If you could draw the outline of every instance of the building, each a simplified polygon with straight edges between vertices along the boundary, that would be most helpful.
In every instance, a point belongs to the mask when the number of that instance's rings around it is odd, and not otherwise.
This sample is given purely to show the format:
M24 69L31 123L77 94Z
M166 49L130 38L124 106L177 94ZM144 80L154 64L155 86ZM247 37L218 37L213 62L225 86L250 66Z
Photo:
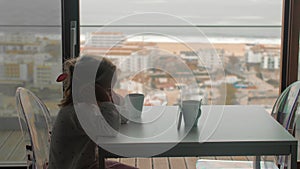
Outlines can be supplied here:
M41 51L41 47L40 43L42 42L38 42L36 37L31 33L25 33L27 34L19 33L8 33L6 34L0 34L0 53L4 53L21 54L31 54L36 53Z
M59 74L60 74L61 70L61 66L55 62L49 62L45 61L44 63L37 63L34 65L34 69L33 84L36 87L43 88L47 87L50 88L54 86L57 86L56 79Z
M29 65L24 63L10 62L5 62L7 63L2 63L2 67L0 71L0 79L5 80L16 80L25 81L29 79Z
M262 56L263 58L262 53L258 52L255 52L250 49L248 49L245 53L245 62L248 64L260 64L261 62Z
M143 68L147 68L149 67L151 63L151 59L150 55L154 52L155 52L157 48L155 43L147 42L126 42L124 41L122 45L123 46L117 46L111 47L98 45L85 45L81 46L81 53L84 54L89 54L103 56L109 59L123 72L134 72L142 70ZM109 34L101 34L102 37L105 36L112 36ZM103 44L105 43L100 42L99 43L99 44ZM101 39L105 40L107 38L103 38ZM85 43L89 44L89 42ZM99 41L101 38L98 39Z
M267 69L272 70L281 68L280 67L280 57L278 56L273 56L267 55L269 56L264 56L262 57L261 66L262 69Z
M0 34L0 40L1 42L18 43L31 43L35 42L36 38L34 34L33 33L29 33L27 32L26 34L22 33L10 33Z
M124 44L123 43L126 39L126 38L123 33L119 32L92 32L86 36L86 41L84 45L88 47L96 47L105 48L120 47Z
M245 62L248 64L261 64L261 66L262 68L267 69L268 65L272 67L275 67L273 66L272 66L272 62L274 62L275 66L276 67L278 66L279 62L279 60L277 65L277 57L278 55L278 60L280 55L280 46L276 45L248 45L247 47L246 45ZM276 56L276 60L271 58L275 56ZM278 67L278 68L274 68L276 69L280 68Z
M212 72L223 68L222 59L214 49L206 48L208 49L199 49L197 52L198 58L200 58L199 60L199 64L197 65L204 67Z

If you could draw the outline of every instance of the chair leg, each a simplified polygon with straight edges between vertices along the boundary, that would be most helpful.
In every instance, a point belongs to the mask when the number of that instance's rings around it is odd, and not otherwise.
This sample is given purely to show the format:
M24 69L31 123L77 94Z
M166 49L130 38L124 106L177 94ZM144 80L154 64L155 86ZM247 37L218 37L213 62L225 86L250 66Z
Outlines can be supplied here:
M98 156L99 160L99 169L105 169L106 165L105 167L105 158L103 149L100 147L98 147L98 154L99 158Z
M260 169L261 168L260 164L261 158L260 156L255 156L255 161L252 163L254 163L253 168L256 169Z

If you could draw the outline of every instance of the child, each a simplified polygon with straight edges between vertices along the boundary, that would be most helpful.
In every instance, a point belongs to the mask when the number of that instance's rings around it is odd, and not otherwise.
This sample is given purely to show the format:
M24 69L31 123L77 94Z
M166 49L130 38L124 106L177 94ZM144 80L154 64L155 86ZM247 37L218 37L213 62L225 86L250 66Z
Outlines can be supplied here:
M109 116L109 120L105 119L111 127L117 131L120 126L120 116L118 111L113 105L114 100L120 101L121 97L116 95L111 89L116 81L114 74L116 70L116 66L112 64L109 60L104 58L91 56L84 56L77 59L72 59L65 62L65 71L62 75L58 77L57 81L65 81L65 88L64 97L59 105L61 109L60 110L57 117L52 131L50 147L49 165L48 169L75 169L98 168L97 159L95 151L97 146L87 134L78 120L74 106L74 98L85 98L75 96L76 94L72 92L72 84L76 82L76 86L81 90L78 94L82 94L82 89L87 85L95 85L96 100L104 117ZM78 76L74 74L75 65L76 63L76 68L86 68L94 64L98 63L98 65L94 82L88 81L89 69L83 69ZM135 169L137 168L116 162L110 161L106 161L106 169ZM91 113L90 111L85 113Z

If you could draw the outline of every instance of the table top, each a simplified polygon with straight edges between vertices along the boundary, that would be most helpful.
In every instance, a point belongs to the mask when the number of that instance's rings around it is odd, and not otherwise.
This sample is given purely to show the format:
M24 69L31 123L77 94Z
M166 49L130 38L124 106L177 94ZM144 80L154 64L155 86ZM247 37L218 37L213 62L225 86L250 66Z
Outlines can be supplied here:
M144 107L143 110L142 118L121 126L119 134L115 137L98 137L97 144L108 153L106 156L115 157L119 156L134 157L167 156L192 156L239 155L278 155L289 154L291 150L291 146L297 146L297 140L280 125L271 115L267 113L263 107L257 106L204 106L202 106L202 113L198 123L198 127L190 129L184 126L184 119L179 130L177 127L179 110L177 106L164 106Z
M120 143L124 144L129 143L166 143L185 142L185 143L196 142L264 142L268 141L273 142L283 142L296 141L296 139L291 135L277 122L265 111L263 107L257 106L222 106L220 105L208 106L202 105L202 114L198 122L198 127L190 129L184 126L184 120L182 120L182 124L179 130L177 129L178 117L178 106L162 106L144 107L142 118L138 119L134 122L130 122L121 126L119 134L115 137L99 137L98 141L104 144Z

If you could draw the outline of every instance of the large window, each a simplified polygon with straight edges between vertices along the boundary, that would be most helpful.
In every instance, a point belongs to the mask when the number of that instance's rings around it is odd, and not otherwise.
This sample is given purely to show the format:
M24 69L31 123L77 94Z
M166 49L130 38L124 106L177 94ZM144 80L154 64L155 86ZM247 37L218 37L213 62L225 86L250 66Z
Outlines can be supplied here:
M57 104L61 97L62 85L56 82L56 77L60 74L61 70L61 8L59 0L24 0L20 1L2 0L0 4L0 81L0 162L26 161L25 156L25 146L21 134L17 117L15 95L16 88L20 86L30 89L46 103L52 115L56 114L58 109Z
M202 98L206 104L256 104L271 108L279 92L280 75L282 64L280 60L282 5L282 0L226 0L207 0L203 1L193 0L132 0L128 1L120 0L85 0L80 2L80 26L80 50L82 54L102 55L112 60L122 73L116 89L119 94L125 94L129 92L142 92L146 94L145 105L177 105L181 99L197 99ZM78 49L70 49L72 39L79 40L73 35L71 21L78 21L76 0L27 0L19 1L1 0L0 5L0 130L0 153L0 162L25 160L23 144L21 140L15 107L15 91L18 86L23 86L31 90L44 100L53 115L57 113L57 104L61 96L61 84L56 83L55 79L61 71L61 59L78 55ZM61 15L61 5L65 8ZM62 27L60 18L64 19Z
M133 92L142 92L149 96L145 104L162 104L175 105L182 99L181 90L195 82L197 87L185 91L185 97L192 99L202 98L206 104L256 104L271 108L279 93L281 29L282 0L271 0L255 1L251 0L241 1L237 0L223 1L199 1L193 0L187 1L179 0L173 1L165 0L119 1L121 0L107 1L83 0L80 5L81 53L98 54L109 58L124 72L120 83L117 87L120 93ZM186 66L179 65L178 59ZM165 64L160 67L158 63ZM194 74L192 79L190 73ZM157 68L148 68L153 66Z

